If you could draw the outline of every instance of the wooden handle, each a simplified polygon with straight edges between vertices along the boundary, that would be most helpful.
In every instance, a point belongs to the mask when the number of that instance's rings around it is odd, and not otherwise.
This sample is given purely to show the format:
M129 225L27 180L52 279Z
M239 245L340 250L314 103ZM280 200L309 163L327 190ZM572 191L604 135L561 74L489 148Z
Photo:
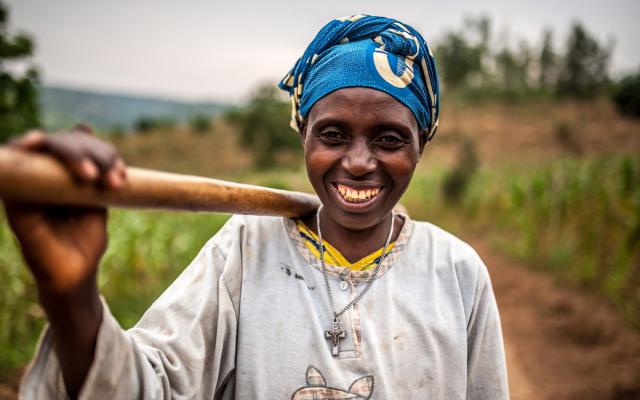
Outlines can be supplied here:
M222 212L229 213L299 217L315 211L320 204L318 198L310 194L280 190L201 177L170 173L138 168L127 168L127 180L125 186L116 190L100 188L93 184L84 184L77 182L67 170L53 157L41 154L23 152L6 148L0 148L0 197L41 204L113 207Z

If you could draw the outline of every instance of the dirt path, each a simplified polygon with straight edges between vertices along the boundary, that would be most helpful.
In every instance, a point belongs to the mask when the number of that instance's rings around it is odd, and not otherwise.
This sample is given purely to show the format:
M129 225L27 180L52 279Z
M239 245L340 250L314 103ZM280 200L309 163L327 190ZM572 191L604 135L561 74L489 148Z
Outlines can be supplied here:
M554 284L553 279L546 274L537 273L489 250L484 242L471 240L489 268L501 314L507 352L511 396L512 400L621 400L640 399L640 334L631 329L607 306L592 296ZM0 384L0 400L14 400L18 379L17 375L9 385Z
M511 395L513 400L546 399L615 400L640 399L640 336L615 314L611 308L592 296L581 292L556 285L549 275L535 272L496 254L482 241L471 241L489 268L501 314L508 362Z

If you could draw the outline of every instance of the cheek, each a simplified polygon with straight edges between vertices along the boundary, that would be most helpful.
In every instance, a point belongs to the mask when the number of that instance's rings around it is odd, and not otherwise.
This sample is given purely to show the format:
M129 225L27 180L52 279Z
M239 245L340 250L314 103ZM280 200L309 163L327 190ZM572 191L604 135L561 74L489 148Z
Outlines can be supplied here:
M404 189L408 184L412 176L417 164L417 155L412 152L401 152L386 158L384 162L386 171L388 172L398 189Z
M307 172L312 184L317 190L319 185L322 185L322 179L331 168L332 168L336 161L336 156L332 151L315 146L309 143L305 148L304 155Z

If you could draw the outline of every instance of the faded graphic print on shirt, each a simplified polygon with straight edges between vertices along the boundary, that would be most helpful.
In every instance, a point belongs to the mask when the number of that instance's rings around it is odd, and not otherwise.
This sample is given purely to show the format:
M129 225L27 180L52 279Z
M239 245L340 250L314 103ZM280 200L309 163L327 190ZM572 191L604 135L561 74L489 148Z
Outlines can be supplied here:
M374 380L373 376L369 375L355 380L351 385L347 391L327 386L325 378L316 368L309 366L306 373L306 381L308 386L298 389L292 396L292 400L315 400L324 399L328 400L339 399L369 399L373 391Z

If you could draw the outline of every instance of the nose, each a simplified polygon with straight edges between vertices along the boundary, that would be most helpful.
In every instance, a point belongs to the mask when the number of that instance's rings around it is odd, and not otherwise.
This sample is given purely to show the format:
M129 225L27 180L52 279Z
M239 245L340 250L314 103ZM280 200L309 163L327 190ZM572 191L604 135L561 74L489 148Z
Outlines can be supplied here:
M342 163L343 168L349 173L354 176L363 176L373 171L377 168L377 161L366 141L354 141L347 151L347 152L343 158Z

